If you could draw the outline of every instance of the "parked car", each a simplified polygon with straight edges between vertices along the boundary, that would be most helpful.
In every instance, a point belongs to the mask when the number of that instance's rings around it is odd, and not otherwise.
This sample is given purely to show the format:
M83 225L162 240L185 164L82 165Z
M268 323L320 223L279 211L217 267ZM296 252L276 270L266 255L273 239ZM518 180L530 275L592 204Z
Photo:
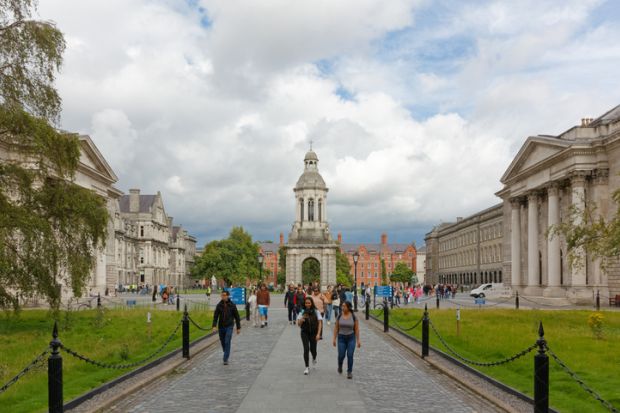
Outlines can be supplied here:
M474 289L470 291L470 297L481 298L493 296L499 296L504 294L505 286L501 283L485 283Z

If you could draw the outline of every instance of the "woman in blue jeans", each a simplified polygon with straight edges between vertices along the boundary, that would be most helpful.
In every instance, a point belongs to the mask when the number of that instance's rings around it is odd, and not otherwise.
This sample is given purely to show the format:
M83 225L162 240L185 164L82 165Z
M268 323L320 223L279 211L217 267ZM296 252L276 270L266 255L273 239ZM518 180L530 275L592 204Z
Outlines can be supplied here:
M341 314L336 320L333 338L333 346L338 348L338 373L342 374L345 354L347 358L347 378L352 379L353 358L356 345L359 349L361 345L359 334L359 323L352 310L352 305L350 301L346 301L341 306Z

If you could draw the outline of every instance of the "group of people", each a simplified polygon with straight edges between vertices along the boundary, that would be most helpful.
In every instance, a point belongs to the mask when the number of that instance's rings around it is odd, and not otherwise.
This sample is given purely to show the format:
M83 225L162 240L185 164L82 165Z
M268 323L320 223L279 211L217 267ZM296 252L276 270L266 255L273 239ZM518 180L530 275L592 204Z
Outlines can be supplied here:
M361 346L359 330L359 322L353 311L351 291L341 285L334 287L329 285L324 292L316 283L307 285L290 285L284 299L284 305L288 312L288 319L289 325L299 326L305 366L304 374L308 376L310 369L310 355L312 355L312 363L317 364L317 344L323 337L324 322L330 325L334 315L334 329L332 339L332 345L338 349L338 373L343 373L344 358L347 358L347 378L352 379L353 362L355 349ZM241 328L239 314L235 305L230 300L228 291L222 291L221 300L216 307L213 320L213 329L218 332L224 354L223 361L226 366L230 355L231 340L235 323L239 334ZM268 326L268 311L270 304L270 294L264 283L257 289L251 288L248 300L250 312L250 318L254 326L264 328Z

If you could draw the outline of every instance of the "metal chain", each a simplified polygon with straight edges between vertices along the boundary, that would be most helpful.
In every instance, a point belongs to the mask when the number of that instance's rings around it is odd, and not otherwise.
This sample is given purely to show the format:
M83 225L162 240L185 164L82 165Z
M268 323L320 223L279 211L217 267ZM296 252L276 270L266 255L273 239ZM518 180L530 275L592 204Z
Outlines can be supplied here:
M202 327L195 322L192 318L188 316L188 318L195 327L200 330L205 331L210 331L213 329L211 328L206 328Z
M179 321L174 331L157 350L150 355L143 359L133 363L127 364L112 364L104 363L91 359L86 356L80 354L65 346L61 344L60 348L69 354L85 362L102 368L115 369L123 369L136 367L143 364L148 361L152 359L164 350L164 349L172 340L178 331L183 321Z
M548 307L556 307L554 308L561 307L570 307L574 306L572 304L564 305L557 305L549 304L539 303L533 300L532 300L520 295L519 298L524 300L535 304L539 306Z
M5 384L0 388L0 394L4 393L10 387L14 384L25 375L34 368L42 361L45 359L46 355L50 352L50 348L48 348L38 356L30 363L15 376L12 378Z
M457 358L469 364L485 367L491 367L506 364L526 355L538 347L536 343L510 357L500 360L492 362L479 362L468 359L462 356L449 346L443 338L439 333L434 325L430 319L429 321L430 325L444 347Z
M424 314L416 323L416 324L409 328L404 328L399 325L396 321L392 321L393 324L399 329L403 331L409 331L413 330L419 326L422 322L424 318Z
M552 350L547 347L546 350L551 356L569 376L578 383L581 388L592 396L598 401L602 404L611 412L617 413L620 411L614 407L611 403L603 399L602 397L586 384L584 383L582 379L565 364Z

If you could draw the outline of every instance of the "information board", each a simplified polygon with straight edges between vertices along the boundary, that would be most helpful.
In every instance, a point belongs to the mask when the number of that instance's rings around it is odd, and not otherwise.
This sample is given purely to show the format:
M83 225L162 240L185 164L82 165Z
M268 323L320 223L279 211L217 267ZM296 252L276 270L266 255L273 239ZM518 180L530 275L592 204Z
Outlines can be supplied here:
M244 305L246 301L246 288L242 287L237 287L239 288L225 288L225 290L229 292L231 302L235 304L236 305Z
M381 297L392 297L392 287L390 286L375 286L375 295Z
M475 298L475 304L478 305L484 305L485 303L485 298L481 297L483 298Z

